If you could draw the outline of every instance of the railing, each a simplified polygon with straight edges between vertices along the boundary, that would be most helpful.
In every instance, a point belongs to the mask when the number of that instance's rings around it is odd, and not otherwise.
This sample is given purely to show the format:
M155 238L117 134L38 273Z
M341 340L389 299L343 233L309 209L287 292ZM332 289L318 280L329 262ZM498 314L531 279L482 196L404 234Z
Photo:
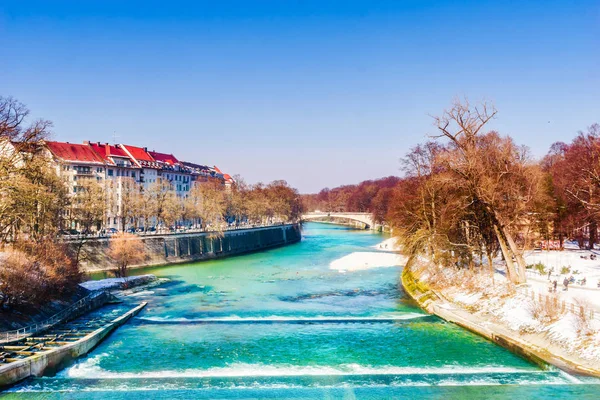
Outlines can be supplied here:
M153 231L139 232L132 232L139 236L156 236L169 235L193 233L217 233L221 231L213 229L212 227L207 227L206 229L198 228L188 228L171 231L167 229L161 229ZM277 223L261 224L246 224L234 226L234 225L226 227L222 230L222 232L250 229L254 228L273 227L293 224L297 222L275 222ZM94 233L92 234L60 235L60 238L68 240L75 239L86 239L109 238L115 234L100 234Z
M600 321L600 313L588 305L586 304L578 304L561 299L556 295L561 292L554 293L554 295L539 292L531 289L526 289L526 295L531 297L531 299L540 303L549 302L553 303L557 307L559 307L562 312L569 311L574 314L577 313L590 319L595 319Z
M83 312L92 310L105 303L111 296L109 292L105 291L95 291L63 310L44 321L37 323L15 330L3 332L0 332L0 343L6 342L10 342L25 338L39 332L47 329L67 319L76 317L82 314Z

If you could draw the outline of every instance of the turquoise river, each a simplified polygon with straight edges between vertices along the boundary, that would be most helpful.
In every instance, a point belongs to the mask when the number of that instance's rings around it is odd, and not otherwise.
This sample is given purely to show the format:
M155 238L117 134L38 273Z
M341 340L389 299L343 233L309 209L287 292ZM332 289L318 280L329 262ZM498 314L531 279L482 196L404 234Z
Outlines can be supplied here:
M110 336L87 356L54 375L27 380L3 394L6 398L83 399L173 399L186 398L217 399L284 398L303 399L476 398L495 399L600 398L600 387L597 380L571 376L553 369L543 370L499 347L454 325L424 313L407 299L399 284L400 267L375 268L353 272L340 272L329 268L331 262L353 252L374 251L373 246L385 239L383 235L331 225L310 223L305 225L301 243L268 251L216 261L149 269L141 271L172 279L164 286L139 293L135 300L150 302L145 310Z

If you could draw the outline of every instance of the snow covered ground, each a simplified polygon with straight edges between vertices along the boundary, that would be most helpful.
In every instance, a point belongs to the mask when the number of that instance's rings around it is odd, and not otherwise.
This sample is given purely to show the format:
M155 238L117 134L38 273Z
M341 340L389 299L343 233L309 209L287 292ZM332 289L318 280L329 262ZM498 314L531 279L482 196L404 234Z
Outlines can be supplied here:
M330 264L330 268L339 271L352 271L383 267L391 267L403 265L405 261L404 257L398 254L393 253L373 252L355 252L333 261Z
M600 278L600 256L594 260L589 257L597 253L591 251L574 249L566 246L564 251L528 251L524 255L527 264L542 263L548 272L553 267L553 271L548 281L548 273L542 274L535 270L528 270L527 277L529 286L536 292L548 294L548 289L552 281L557 280L557 296L562 300L577 304L588 304L600 313L600 289L598 285ZM575 277L576 283L570 284L567 291L563 291L563 280L572 276ZM564 267L570 268L568 273L560 273ZM576 282L586 278L585 285Z
M128 287L136 286L151 282L157 279L155 275L149 274L145 275L133 276L126 278L111 278L100 280L93 280L84 282L79 285L89 290L104 290L121 289L126 280Z
M548 281L529 279L528 284L513 288L508 282L502 271L497 271L493 277L489 273L464 270L441 269L421 276L446 298L475 314L503 325L516 333L538 334L570 352L588 360L600 362L600 313L596 312L594 318L590 318L589 307L583 316L579 313L579 304L590 305L589 299L600 297L600 291L589 289L569 289L568 293L559 291L555 294L547 291ZM541 303L536 292L545 294ZM571 312L570 303L576 304L575 312ZM561 306L563 300L568 303L563 311Z
M562 251L527 251L524 255L527 264L543 263L547 271L553 268L552 279L573 275L576 280L586 278L586 284L582 286L590 288L598 288L598 283L600 280L600 256L597 251L566 249ZM568 268L570 272L560 274L563 268ZM529 275L538 275L535 271L531 271ZM591 256L599 256L592 260Z
M378 250L385 251L399 251L401 250L400 246L397 242L396 238L392 237L374 246L373 247Z
M406 257L396 253L399 249L395 238L390 238L372 247L380 251L364 252L355 252L333 261L330 264L330 268L341 272L361 270L373 268L403 266L406 262Z

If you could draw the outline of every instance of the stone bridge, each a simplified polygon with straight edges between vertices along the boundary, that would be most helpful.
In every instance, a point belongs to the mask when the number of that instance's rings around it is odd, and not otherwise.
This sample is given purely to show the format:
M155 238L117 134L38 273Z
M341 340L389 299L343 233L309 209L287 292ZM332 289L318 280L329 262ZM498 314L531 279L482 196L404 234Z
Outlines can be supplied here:
M305 221L324 218L331 217L350 220L359 222L365 224L367 229L376 229L376 225L373 220L371 213L347 212L310 212L302 215L302 220Z

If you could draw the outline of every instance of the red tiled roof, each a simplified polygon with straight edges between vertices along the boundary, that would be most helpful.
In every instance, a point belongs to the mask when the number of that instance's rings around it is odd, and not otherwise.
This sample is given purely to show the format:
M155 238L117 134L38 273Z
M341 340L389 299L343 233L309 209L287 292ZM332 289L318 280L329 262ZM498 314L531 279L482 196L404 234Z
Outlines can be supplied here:
M135 160L140 161L144 161L153 162L155 161L149 153L142 148L134 146L128 145L120 145L122 146L128 151Z
M96 153L102 158L108 162L113 163L108 157L118 157L129 158L125 151L117 147L108 144L94 143L89 144ZM106 149L107 145L109 152L107 156Z
M83 162L100 164L104 164L104 160L89 146L84 144L73 144L69 143L46 141L46 145L52 154L56 157L64 161Z
M179 164L179 161L171 154L160 153L152 151L148 152L155 160L161 162L166 163L172 165Z

